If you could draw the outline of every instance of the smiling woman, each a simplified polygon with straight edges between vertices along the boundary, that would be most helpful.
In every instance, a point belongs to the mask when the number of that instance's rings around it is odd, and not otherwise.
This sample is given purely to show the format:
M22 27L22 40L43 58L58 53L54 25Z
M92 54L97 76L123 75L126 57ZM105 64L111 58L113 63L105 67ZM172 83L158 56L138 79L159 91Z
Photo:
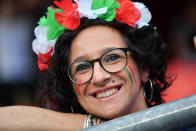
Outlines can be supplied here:
M50 60L49 69L44 73L47 77L43 84L46 89L44 94L40 102L41 106L65 112L87 113L87 112L106 119L114 118L147 108L153 104L157 105L162 103L160 92L169 85L166 81L165 72L166 67L163 56L165 45L160 40L157 35L157 33L151 26L147 26L140 29L131 27L123 23L117 21L109 22L97 19L95 20L90 20L82 17L80 26L76 30L72 31L67 30L60 36L56 43L53 56ZM144 96L144 83L147 83L149 79L153 82L152 86L154 91L151 102L146 102Z
M69 58L69 63L75 61L71 66L71 68L76 68L75 70L71 70L70 76L74 79L81 79L80 88L80 94L78 88L74 91L79 94L78 96L78 100L80 104L84 109L90 113L100 117L109 119L117 117L128 114L137 110L142 110L147 108L144 98L142 88L140 88L141 84L137 85L135 83L147 82L148 78L148 73L144 71L140 74L134 61L131 57L130 53L128 46L124 41L120 33L116 30L110 27L106 26L92 26L82 30L75 38L72 42L71 47L71 52ZM124 70L127 65L134 69L133 76L128 70L129 76ZM92 65L91 65L89 60L93 60ZM134 75L135 81L132 81ZM80 60L76 59L80 57ZM97 57L101 57L97 59Z
M145 109L154 105L161 104L162 102L161 92L167 88L170 84L168 83L165 75L166 67L164 56L166 46L161 41L155 29L148 22L151 16L147 8L142 3L134 3L128 0L124 1L118 0L120 1L111 0L111 9L104 13L105 9L107 5L98 8L99 5L96 0L91 1L92 7L88 10L92 13L86 12L84 14L82 6L91 4L84 0L77 1L72 9L75 10L75 14L70 16L69 20L72 20L72 23L68 23L68 17L63 18L63 14L61 11L50 8L48 10L48 15L51 11L55 12L55 17L59 25L59 29L64 30L57 39L54 48L52 47L48 49L49 57L46 62L37 61L41 70L48 70L43 72L41 87L46 87L40 100L40 106L62 112L89 114L107 120L115 118ZM129 16L124 16L125 10L124 4L130 5L128 8L132 9L135 13L128 11ZM98 12L105 14L94 15L98 18L91 18L94 13L90 11L98 11L98 9L103 11ZM62 1L61 3L55 2L57 6L63 9L61 6L65 6L66 1ZM115 9L116 13L116 18L108 12ZM47 21L45 17L41 19L39 28L43 28L42 24L44 20ZM56 30L52 30L48 25L50 33L51 31L54 35ZM39 54L39 58L43 58L40 52ZM72 4L68 2L67 4L72 7ZM142 17L145 13L146 20ZM111 17L116 19L107 20ZM49 51L54 49L53 54ZM93 10L92 9L96 5L97 8ZM127 17L132 15L132 19ZM108 2L101 1L105 4ZM77 18L78 14L81 18ZM142 23L140 19L143 19Z
M98 124L103 121L109 120L135 112L163 103L161 92L169 87L170 83L165 75L166 67L164 54L166 47L162 42L153 26L148 24L151 18L151 14L148 10L142 3L132 2L128 0L75 0L75 4L70 0L55 1L56 6L60 9L49 6L47 16L40 19L39 25L35 30L35 34L37 38L33 42L33 50L38 56L38 67L43 71L40 80L40 86L44 89L39 103L40 107L71 114L76 113L85 115L85 121L80 123L84 123L84 128ZM71 118L67 116L71 120L75 120L77 116Z
M108 120L122 116L145 109L149 107L163 103L161 92L167 88L170 84L165 76L166 66L164 56L166 46L161 41L154 27L144 22L142 26L137 22L130 25L129 20L127 23L122 20L114 19L111 22L104 19L91 19L86 17L82 17L79 24L75 30L75 26L79 23L73 23L73 29L68 29L59 36L56 42L52 56L46 63L40 62L46 71L43 72L41 87L46 87L40 100L40 106L62 112L88 114L102 118L100 119ZM134 3L135 6L139 5L144 6L142 3ZM146 7L145 9L147 17L148 17L149 12ZM79 9L81 2L78 2L78 11ZM130 1L125 1L130 4L134 4ZM125 4L120 1L120 5ZM50 7L48 11L52 10ZM140 17L141 13L137 15ZM133 9L138 10L134 7Z

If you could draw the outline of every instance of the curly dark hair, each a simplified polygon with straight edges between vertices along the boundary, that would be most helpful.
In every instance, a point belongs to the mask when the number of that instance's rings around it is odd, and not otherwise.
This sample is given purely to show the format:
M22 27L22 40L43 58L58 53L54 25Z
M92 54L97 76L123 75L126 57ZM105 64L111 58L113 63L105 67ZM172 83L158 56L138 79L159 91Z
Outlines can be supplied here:
M141 28L136 28L128 26L127 24L121 23L115 20L111 22L107 22L99 19L91 20L82 17L80 26L76 30L72 31L67 29L58 39L55 46L54 53L52 57L49 62L51 63L48 70L41 73L40 81L40 85L43 90L42 95L39 101L39 106L44 108L48 108L53 110L70 113L68 112L81 113L83 114L87 112L80 106L70 80L67 74L64 69L68 64L68 58L70 54L71 45L73 40L80 31L88 27L93 26L99 25L108 26L115 29L119 31L132 53L131 54L133 58L137 64L139 66L143 69L149 69L149 77L152 81L154 90L152 100L149 104L147 101L148 108L149 107L163 103L162 94L161 94L165 89L169 87L171 83L166 76L166 65L165 58L166 44L163 43L153 26L145 26Z

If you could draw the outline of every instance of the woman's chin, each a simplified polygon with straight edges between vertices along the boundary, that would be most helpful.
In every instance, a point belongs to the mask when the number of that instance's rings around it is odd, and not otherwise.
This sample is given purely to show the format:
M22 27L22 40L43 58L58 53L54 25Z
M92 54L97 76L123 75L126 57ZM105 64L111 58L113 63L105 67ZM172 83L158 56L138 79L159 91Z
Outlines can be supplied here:
M107 110L102 109L104 110L99 113L97 113L97 117L98 116L105 119L112 119L117 118L123 116L122 112L121 112L119 108L119 110L114 108L110 109L105 109Z

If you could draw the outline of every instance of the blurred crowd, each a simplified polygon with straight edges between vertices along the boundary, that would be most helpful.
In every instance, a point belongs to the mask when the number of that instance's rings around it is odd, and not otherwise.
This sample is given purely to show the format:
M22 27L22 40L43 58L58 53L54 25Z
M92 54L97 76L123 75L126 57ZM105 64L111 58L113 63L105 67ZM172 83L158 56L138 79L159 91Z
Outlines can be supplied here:
M169 29L164 32L167 33L166 38L165 38L169 48L168 53L168 72L169 74L174 76L175 77L175 81L173 83L171 87L166 90L164 99L168 102L171 101L176 100L180 98L196 94L196 81L195 83L196 77L196 51L194 38L196 37L196 1L194 0L189 0L185 1L182 1L180 4L178 1L174 2L173 7L174 9L176 4L179 4L179 9L177 8L175 13L175 10L170 10L174 12L169 21L167 28Z
M34 38L34 29L40 17L43 16L46 11L48 6L54 1L52 0L0 0L0 106L15 105L34 105L40 90L35 83L38 81L39 72L37 66L37 60L36 55L32 51L32 41ZM185 0L181 1L175 0L171 1L167 0L161 1L153 0L149 1L143 0L138 0L148 6L153 16L152 22L157 26L157 29L165 43L167 43L169 48L167 56L168 56L168 73L175 75L176 79L171 87L164 93L165 95L164 99L168 102L187 96L194 94L196 94L196 73L196 50L194 46L194 37L196 37L196 0Z
M32 41L34 38L34 28L37 24L37 22L42 15L46 12L46 8L52 3L52 1L46 0L0 0L0 91L0 106L20 104L23 105L31 105L35 103L36 93L37 89L34 83L37 81L38 71L36 63L36 57L32 51Z

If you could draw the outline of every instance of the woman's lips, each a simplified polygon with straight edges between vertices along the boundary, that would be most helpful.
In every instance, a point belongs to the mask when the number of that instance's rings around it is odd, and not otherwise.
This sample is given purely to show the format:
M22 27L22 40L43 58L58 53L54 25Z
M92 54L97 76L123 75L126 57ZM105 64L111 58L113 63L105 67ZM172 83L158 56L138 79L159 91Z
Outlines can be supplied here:
M96 98L104 98L112 95L116 93L117 91L118 93L118 89L117 88L113 88L111 89L110 89L104 92L98 93L96 94Z
M120 88L121 90L122 85L118 85L120 86L115 86L105 89L101 91L99 91L95 93L94 94L93 96L97 99L102 100L110 97L114 95L119 92Z

